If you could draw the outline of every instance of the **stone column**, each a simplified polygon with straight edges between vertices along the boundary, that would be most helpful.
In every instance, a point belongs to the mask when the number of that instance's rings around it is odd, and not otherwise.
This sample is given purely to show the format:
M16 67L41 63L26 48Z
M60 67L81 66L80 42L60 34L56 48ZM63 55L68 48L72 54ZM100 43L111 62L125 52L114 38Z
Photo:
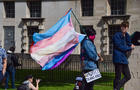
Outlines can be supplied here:
M134 50L133 50L131 55L128 60L129 60L129 66L131 74L131 78L126 84L124 88L124 90L140 90L140 46L136 46Z
M28 43L28 39L27 35L28 37L27 32L27 25L25 24L24 23L23 27L21 35L22 35L22 42L21 40L22 44L21 48L25 50L26 53L28 53L28 47L27 49Z

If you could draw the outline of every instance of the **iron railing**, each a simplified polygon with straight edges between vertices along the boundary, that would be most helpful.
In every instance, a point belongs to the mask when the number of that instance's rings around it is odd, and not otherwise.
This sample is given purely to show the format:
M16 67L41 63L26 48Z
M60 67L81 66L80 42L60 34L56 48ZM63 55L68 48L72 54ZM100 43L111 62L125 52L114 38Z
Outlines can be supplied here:
M23 81L24 77L29 74L31 74L35 77L37 78L41 78L43 81L41 82L59 82L74 83L75 81L76 76L81 76L81 70L80 59L79 55L73 55L69 56L67 60L66 60L58 67L52 70L46 71L42 71L39 65L35 61L31 59L29 55L24 55L21 56L20 54L19 62L23 64L21 65L23 66L17 67L16 76L16 80L19 81ZM114 77L114 68L113 64L111 60L105 60L104 62L100 63L99 62L99 67L100 71L102 74L102 78L98 80L96 84L101 85L112 85L112 84Z

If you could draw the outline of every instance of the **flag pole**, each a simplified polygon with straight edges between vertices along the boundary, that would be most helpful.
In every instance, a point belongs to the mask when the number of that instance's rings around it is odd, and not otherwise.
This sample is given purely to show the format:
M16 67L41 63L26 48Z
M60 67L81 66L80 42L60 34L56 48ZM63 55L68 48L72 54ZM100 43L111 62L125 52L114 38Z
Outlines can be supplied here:
M72 9L71 7L65 14L64 17L68 12L72 11Z
M83 33L86 34L85 30L81 24L80 23L78 19L74 13L72 9L71 11L72 13L78 23L80 27L80 32L82 30ZM83 66L83 62L84 64L83 59L81 63L81 67L82 73L81 71L82 77L83 78L84 77ZM83 86L82 84L82 90L84 90L84 84L85 86L83 79L82 82Z
M83 33L86 34L85 30L81 24L80 23L78 19L74 13L72 9L71 11L74 17L78 23L80 27L80 32L82 30Z

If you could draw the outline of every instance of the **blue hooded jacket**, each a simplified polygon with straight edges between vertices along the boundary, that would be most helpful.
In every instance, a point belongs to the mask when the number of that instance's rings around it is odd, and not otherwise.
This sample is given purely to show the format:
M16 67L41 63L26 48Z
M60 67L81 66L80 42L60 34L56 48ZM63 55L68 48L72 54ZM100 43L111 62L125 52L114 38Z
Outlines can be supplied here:
M113 37L113 63L114 63L128 64L128 62L126 54L128 50L129 51L132 49L131 46L132 45L130 37L128 33L125 34L125 36L123 36L122 32L117 32Z
M96 48L93 42L86 37L85 38L82 42L81 51L81 57L80 55L81 59L81 63L83 60L84 65L83 70L93 70L97 68L96 62L97 62L99 58L97 53Z

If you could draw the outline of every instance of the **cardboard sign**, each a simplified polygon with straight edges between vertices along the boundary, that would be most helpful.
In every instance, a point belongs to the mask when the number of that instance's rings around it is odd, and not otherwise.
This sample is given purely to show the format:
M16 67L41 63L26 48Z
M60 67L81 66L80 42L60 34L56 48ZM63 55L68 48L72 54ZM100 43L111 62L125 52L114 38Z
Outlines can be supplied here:
M99 71L99 69L93 69L95 70L85 73L84 75L87 82L88 83L98 79L102 77Z

